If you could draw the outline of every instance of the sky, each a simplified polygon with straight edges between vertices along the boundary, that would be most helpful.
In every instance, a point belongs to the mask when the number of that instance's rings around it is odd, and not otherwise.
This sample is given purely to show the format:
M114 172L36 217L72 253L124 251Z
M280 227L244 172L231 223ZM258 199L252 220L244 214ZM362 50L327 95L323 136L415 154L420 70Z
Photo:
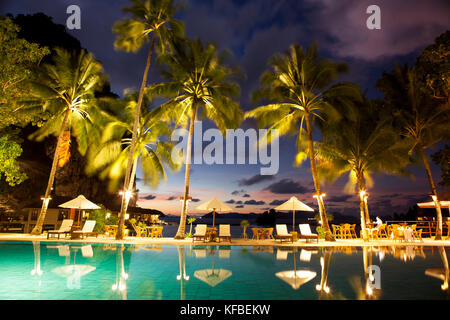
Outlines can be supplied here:
M384 71L390 71L396 62L412 64L423 49L450 27L450 2L443 0L265 0L189 0L184 10L176 16L185 23L186 36L212 42L222 50L228 49L232 52L231 63L241 66L246 75L240 82L242 92L239 102L244 111L254 108L249 98L251 91L258 87L259 77L267 68L267 60L276 53L282 52L295 43L307 49L313 42L318 41L320 54L333 60L346 62L351 70L339 80L356 82L372 98L383 96L375 88L376 81ZM229 204L235 212L247 213L252 212L259 213L273 207L294 196L317 210L317 206L312 197L313 183L308 162L299 167L294 167L295 139L282 137L279 148L279 171L276 175L260 176L260 164L231 164L218 165L192 164L190 191L193 200L189 206L189 214L200 215L206 213L195 209L198 205L214 196ZM147 53L145 49L135 54L115 51L113 45L115 36L112 32L113 23L125 17L121 10L131 2L124 0L1 0L0 5L0 14L29 14L42 12L52 17L55 23L65 24L68 16L65 9L70 5L78 5L81 10L81 30L66 30L101 61L110 79L112 91L120 95L127 88L138 88L141 80ZM373 187L369 189L369 208L374 215L390 215L394 212L404 212L417 201L428 200L429 187L424 168L410 167L415 179L375 174ZM169 214L179 214L181 209L179 198L183 194L184 168L176 173L168 172L166 183L153 190L138 180L139 197L138 204L143 207L157 209ZM324 184L322 189L326 192L325 203L328 211L356 216L360 215L357 195L344 193L343 188L348 177L342 177L333 184ZM365 24L369 16L365 10L374 3L381 8L381 30L369 30ZM153 83L161 82L157 67L152 67L148 82ZM440 180L440 169L432 163L433 174L436 182ZM240 128L254 128L255 124L246 120ZM214 127L207 120L203 122L204 129Z

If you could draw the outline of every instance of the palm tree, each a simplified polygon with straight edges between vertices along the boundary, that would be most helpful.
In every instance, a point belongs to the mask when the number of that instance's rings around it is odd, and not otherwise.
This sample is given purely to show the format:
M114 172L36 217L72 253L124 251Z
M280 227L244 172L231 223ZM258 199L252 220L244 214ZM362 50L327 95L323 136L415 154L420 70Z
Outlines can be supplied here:
M337 78L339 74L347 70L347 65L320 58L317 51L317 45L313 44L307 52L297 45L293 45L283 54L272 57L269 62L271 69L263 74L261 78L262 88L255 92L253 99L257 101L263 98L275 101L275 103L259 107L247 113L244 118L256 118L260 127L269 127L268 135L273 130L278 130L279 135L290 134L297 134L297 154L295 164L300 165L309 155L314 183L319 205L319 209L326 240L331 241L335 240L330 230L327 219L317 172L313 140L313 121L325 121L329 123L338 119L339 115L334 109L329 100L343 98L357 94L359 91L349 84L339 84L331 86L332 82Z
M351 112L339 112L344 116L337 124L327 126L322 129L324 140L315 144L319 166L319 176L326 178L329 182L333 182L345 173L349 173L349 179L344 191L348 193L354 193L356 184L360 202L361 224L363 239L367 240L366 223L370 221L366 193L368 187L372 186L372 173L384 172L392 174L410 174L405 168L409 163L407 155L408 146L400 139L391 125L392 118L385 112L380 104L365 97L362 102L355 102L355 106Z
M58 137L49 178L43 201L42 207L36 225L32 230L32 234L40 234L46 214L57 167L65 164L70 156L69 146L72 132L76 138L79 151L83 156L87 150L90 133L94 131L90 115L97 112L94 99L94 91L100 84L103 77L101 64L94 60L93 56L84 51L70 53L57 47L53 64L47 63L40 68L38 79L30 83L31 100L38 101L51 116L41 128L30 136L40 141L50 134Z
M124 181L124 187L120 213L119 216L119 225L116 237L119 240L123 238L123 231L127 202L127 196L131 191L132 186L131 181L133 162L133 156L137 140L140 112L149 71L153 52L157 38L161 39L158 43L162 53L165 51L166 44L166 40L172 36L181 36L184 32L184 27L182 23L172 18L178 9L173 0L132 0L133 4L129 7L124 8L123 11L132 15L132 17L118 22L114 25L113 30L118 36L115 42L115 49L136 52L150 41L150 48L148 54L140 89L139 94L134 121L133 132L130 146ZM148 38L151 33L151 39Z
M198 110L202 110L201 116L211 119L224 134L227 128L234 128L238 126L242 117L242 112L237 103L231 99L238 96L240 92L239 85L231 81L230 77L234 74L234 70L224 65L224 55L219 54L215 46L210 44L204 46L199 39L192 41L181 38L173 42L173 54L165 54L160 56L160 62L168 67L162 74L169 80L167 82L150 86L148 90L154 95L165 97L170 99L151 112L161 119L174 120L176 126L189 124L189 133L186 152L184 198L179 227L175 239L184 239L187 210L187 201L189 194L189 186L192 142L193 132Z
M87 171L90 174L100 172L100 178L110 180L109 187L111 193L118 189L120 179L123 179L130 150L131 136L133 132L133 121L135 114L137 105L138 93L132 93L126 95L121 104L125 104L125 109L117 110L119 114L109 114L108 122L104 125L103 132L98 148L93 148L89 155ZM133 162L132 173L130 179L130 186L133 187L135 180L136 172L138 164L143 170L143 184L149 184L152 188L156 188L162 180L166 181L165 165L174 170L178 169L179 165L173 161L171 156L174 145L161 139L170 135L170 127L165 123L152 118L148 110L144 108L140 115L137 140L133 156ZM149 99L144 98L144 105L150 105ZM120 108L120 103L115 106Z
M442 216L440 204L436 187L432 175L427 155L425 150L444 140L450 136L450 128L448 124L450 112L450 105L447 103L436 103L432 96L425 92L423 83L421 83L415 69L411 69L406 65L403 67L397 64L391 74L384 72L382 77L377 83L377 88L384 90L386 105L392 109L396 122L401 134L410 142L411 146L409 152L410 156L414 151L416 155L421 158L425 167L429 184L431 189L431 193L434 200L437 214L436 240L442 239Z

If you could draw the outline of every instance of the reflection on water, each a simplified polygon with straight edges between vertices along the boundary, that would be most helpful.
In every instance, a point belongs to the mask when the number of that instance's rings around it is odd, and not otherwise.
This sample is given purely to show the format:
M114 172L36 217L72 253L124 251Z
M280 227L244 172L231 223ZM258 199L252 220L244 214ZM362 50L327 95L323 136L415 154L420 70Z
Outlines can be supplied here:
M0 299L171 299L175 300L194 299L202 300L213 299L237 300L242 299L449 299L449 280L448 249L441 247L427 247L410 245L390 247L336 247L312 248L257 246L253 247L221 246L114 245L24 242L10 243L0 241Z

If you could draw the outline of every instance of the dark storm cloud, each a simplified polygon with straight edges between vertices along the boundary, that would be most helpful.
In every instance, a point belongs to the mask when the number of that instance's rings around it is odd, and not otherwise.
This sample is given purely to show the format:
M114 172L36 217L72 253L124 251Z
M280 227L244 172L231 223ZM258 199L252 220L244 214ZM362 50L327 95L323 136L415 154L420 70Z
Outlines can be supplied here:
M249 194L245 194L241 196L244 198L249 198L252 196Z
M283 179L270 185L266 188L263 190L268 190L276 194L303 194L311 192L313 192L313 190L300 184L300 183L290 179Z
M166 200L171 201L176 199L176 197L172 196L171 196Z
M274 206L276 205L277 205L277 206L282 204L288 200L274 200L268 204Z
M235 208L244 208L244 205L236 205Z
M264 181L273 180L275 176L271 175L261 175L257 174L247 179L244 178L238 181L238 185L241 186L249 186L260 183Z
M241 194L245 194L246 192L246 190L242 189L240 190L235 190L231 192L231 194L236 196Z
M235 202L235 200L231 199L227 201L224 203L230 204L234 204Z
M190 201L194 202L198 202L201 200L197 198L194 198Z
M149 194L147 195L138 197L140 198L138 199L151 200L152 200L156 198L156 196Z
M236 204L240 204L244 203L240 200L236 201Z
M248 200L243 203L246 205L262 205L267 204L263 201L258 201L251 199L253 200Z

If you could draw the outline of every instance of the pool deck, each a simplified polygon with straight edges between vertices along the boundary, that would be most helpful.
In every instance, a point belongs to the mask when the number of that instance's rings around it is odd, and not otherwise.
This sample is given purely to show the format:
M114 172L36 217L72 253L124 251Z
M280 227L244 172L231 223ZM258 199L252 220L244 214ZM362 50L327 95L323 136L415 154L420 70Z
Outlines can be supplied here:
M429 238L425 238L421 241L406 242L402 241L395 241L387 239L383 240L373 240L366 242L359 239L348 239L344 240L338 239L334 242L321 240L318 242L307 242L304 240L298 240L293 243L289 242L283 242L272 240L264 240L242 239L233 238L232 241L211 242L197 241L193 243L192 239L176 240L172 238L163 238L157 239L126 237L120 241L110 237L105 237L100 234L98 238L90 237L83 239L73 239L61 237L60 239L54 238L47 239L47 235L41 235L37 236L28 234L8 233L0 233L0 241L30 241L53 242L88 243L115 244L155 245L204 245L215 246L219 245L234 246L260 246L315 247L351 247L374 246L403 246L407 245L424 246L450 246L450 239L444 237L445 240L436 241Z

